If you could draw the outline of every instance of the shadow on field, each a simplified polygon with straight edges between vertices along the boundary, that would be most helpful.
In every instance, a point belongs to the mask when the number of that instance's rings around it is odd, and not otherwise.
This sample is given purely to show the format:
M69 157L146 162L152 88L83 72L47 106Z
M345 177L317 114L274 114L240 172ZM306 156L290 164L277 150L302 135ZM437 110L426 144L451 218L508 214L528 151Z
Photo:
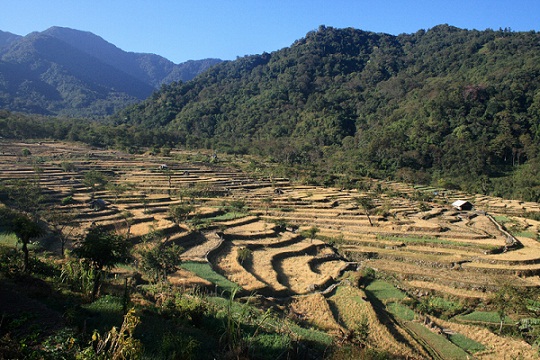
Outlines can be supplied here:
M410 348L415 348L398 330L396 324L397 322L393 316L385 310L385 306L374 294L367 290L364 290L369 302L372 304L379 322L385 326L397 341L404 344Z

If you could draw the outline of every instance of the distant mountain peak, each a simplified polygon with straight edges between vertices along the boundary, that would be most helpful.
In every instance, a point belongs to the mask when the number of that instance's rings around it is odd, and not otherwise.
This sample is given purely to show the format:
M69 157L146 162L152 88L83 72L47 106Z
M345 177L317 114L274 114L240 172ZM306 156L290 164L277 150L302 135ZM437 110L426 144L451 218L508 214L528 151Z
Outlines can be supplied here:
M4 48L8 46L12 43L23 37L9 32L5 32L0 30L0 51Z
M101 37L90 32L63 27L54 26L42 32L33 32L24 37L0 31L0 107L16 111L91 116L102 116L107 115L130 103L147 97L162 84L180 80L186 82L221 60L210 60L193 61L183 64L176 64L159 55L127 52L108 42Z

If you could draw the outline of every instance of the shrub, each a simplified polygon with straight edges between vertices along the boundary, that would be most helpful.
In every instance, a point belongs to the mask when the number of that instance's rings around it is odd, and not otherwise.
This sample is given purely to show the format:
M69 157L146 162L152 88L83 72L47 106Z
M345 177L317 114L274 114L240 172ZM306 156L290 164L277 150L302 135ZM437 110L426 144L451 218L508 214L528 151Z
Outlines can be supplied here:
M74 196L70 195L65 197L61 200L61 205L65 206L66 205L72 204L74 202L73 197Z
M237 252L237 259L240 264L243 264L245 260L250 260L252 256L252 250L246 247L242 247L244 248L240 248Z
M365 267L358 273L357 282L358 287L365 287L371 283L376 278L376 274L375 270L369 267Z
M0 247L0 271L4 273L10 274L17 273L22 266L22 254L14 248Z
M423 313L429 314L446 319L456 315L464 311L465 309L464 305L459 302L457 302L446 299L439 297L432 296L428 297L424 297L421 302L417 306L418 310Z
M232 209L236 211L241 212L245 210L246 206L246 205L245 201L241 200L233 200L229 202L228 206Z
M134 330L140 322L140 318L135 315L134 310L131 310L125 315L123 323L120 329L114 327L107 333L102 336L96 331L92 337L92 341L88 347L82 351L78 358L85 359L140 359L143 351L141 342L133 337Z
M187 336L183 334L174 334L168 331L162 338L160 349L160 358L167 359L177 359L188 360L197 358L197 354L196 354L199 349L201 344L196 340L190 336Z
M64 172L72 172L76 170L76 169L75 165L71 162L65 162L65 161L60 164L60 165Z
M176 309L180 317L191 322L194 326L200 326L202 322L204 316L208 309L206 302L202 298L195 296L189 296L183 295L176 298L175 305Z

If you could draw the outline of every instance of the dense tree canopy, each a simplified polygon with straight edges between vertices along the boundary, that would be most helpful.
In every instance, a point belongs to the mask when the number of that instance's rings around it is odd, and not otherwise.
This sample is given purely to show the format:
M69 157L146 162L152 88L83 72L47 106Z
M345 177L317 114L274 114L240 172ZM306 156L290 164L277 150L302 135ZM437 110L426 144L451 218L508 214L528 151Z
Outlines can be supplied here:
M429 30L395 36L371 33L353 29L336 29L322 26L288 48L272 53L246 57L214 67L194 81L165 86L146 101L121 112L115 119L117 124L139 124L147 127L164 126L177 134L179 140L190 147L208 145L234 152L251 151L273 156L276 160L291 163L327 162L334 171L346 171L360 175L397 176L406 180L466 183L471 191L487 190L483 176L495 177L514 170L517 166L538 157L538 137L540 53L540 37L536 32L516 33L504 30L470 31L442 25Z
M217 65L193 80L164 85L148 99L115 115L109 125L65 121L55 123L49 133L101 146L105 145L129 149L145 146L177 145L193 148L205 147L233 153L251 153L268 156L275 161L290 165L311 166L319 172L337 175L391 177L412 182L429 182L442 186L538 201L540 179L532 169L538 167L540 99L540 35L535 32L513 32L505 30L465 30L446 25L441 25L428 30L396 36L351 29L338 29L321 26L287 48L271 53L244 57ZM12 132L21 131L6 116L0 116L0 123Z

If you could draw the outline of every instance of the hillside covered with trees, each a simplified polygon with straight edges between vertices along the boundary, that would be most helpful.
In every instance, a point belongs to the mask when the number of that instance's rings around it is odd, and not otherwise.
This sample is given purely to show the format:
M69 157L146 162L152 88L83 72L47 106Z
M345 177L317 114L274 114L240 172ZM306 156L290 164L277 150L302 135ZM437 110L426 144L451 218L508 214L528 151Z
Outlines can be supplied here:
M162 147L211 148L217 151L240 154L250 153L265 156L290 168L301 166L310 174L308 181L332 185L356 176L388 177L409 182L534 201L540 200L538 117L540 109L539 75L540 69L539 34L497 30L465 30L441 24L434 28L397 36L372 33L354 29L338 29L321 26L287 48L271 53L249 56L219 64L191 81L163 85L146 100L120 111L107 122L89 123L78 120L35 120L18 114L4 113L0 115L3 126L0 136L18 138L41 136L86 142L95 146L115 147L135 152L141 147Z
M534 32L520 33L504 30L468 31L443 24L428 30L396 36L372 33L354 29L338 29L321 26L287 48L275 52L246 57L220 64L193 81L165 86L145 101L115 115L115 124L135 124L150 128L163 127L181 143L191 147L211 147L232 152L251 152L263 154L285 163L317 164L329 172L394 177L413 182L432 182L451 187L460 186L470 191L522 197L538 201L540 194L535 170L538 166L538 123L539 109L540 35ZM510 182L500 183L497 178L511 174L515 175Z
M199 60L176 64L158 55L150 54L126 52L92 33L61 27L52 27L42 32L35 32L23 37L0 31L0 107L14 111L49 115L80 116L90 118L97 118L109 115L130 104L146 98L163 83L189 80L221 60L215 59Z

